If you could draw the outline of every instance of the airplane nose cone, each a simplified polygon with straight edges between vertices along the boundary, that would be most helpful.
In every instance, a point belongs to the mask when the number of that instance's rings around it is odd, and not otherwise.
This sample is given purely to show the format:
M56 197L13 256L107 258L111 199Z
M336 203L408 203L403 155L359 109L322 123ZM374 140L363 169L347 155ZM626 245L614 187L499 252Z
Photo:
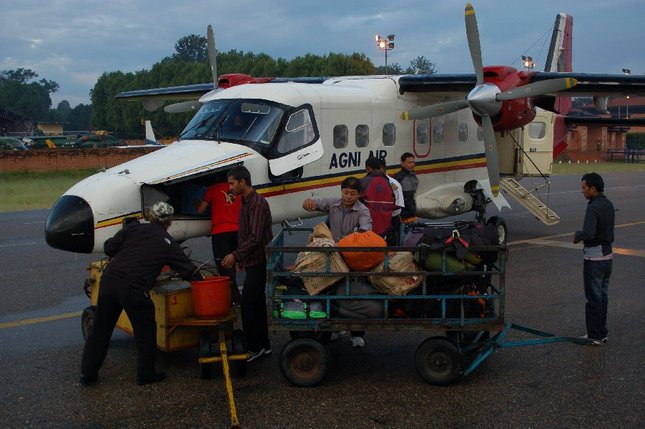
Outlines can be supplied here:
M88 203L81 197L70 195L64 195L55 203L50 212L46 221L45 228L45 238L48 245L54 248L79 253L91 253L94 246L94 221L92 211Z

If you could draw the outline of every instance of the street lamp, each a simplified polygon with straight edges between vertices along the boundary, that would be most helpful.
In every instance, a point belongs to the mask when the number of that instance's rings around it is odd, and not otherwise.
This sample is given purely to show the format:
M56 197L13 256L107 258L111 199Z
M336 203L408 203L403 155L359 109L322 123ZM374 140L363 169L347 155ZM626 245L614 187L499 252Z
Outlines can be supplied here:
M528 70L530 70L534 69L535 65L535 62L534 62L532 57L530 56L526 56L522 55L521 58L523 62L524 67Z
M386 39L377 34L375 37L377 47L384 51L385 61L385 75L389 74L388 73L387 66L387 51L394 49L394 43L395 35L393 34L388 35Z
M629 119L629 95L627 95L626 98L626 119ZM622 68L622 72L626 75L630 75L631 74L631 70L626 68Z

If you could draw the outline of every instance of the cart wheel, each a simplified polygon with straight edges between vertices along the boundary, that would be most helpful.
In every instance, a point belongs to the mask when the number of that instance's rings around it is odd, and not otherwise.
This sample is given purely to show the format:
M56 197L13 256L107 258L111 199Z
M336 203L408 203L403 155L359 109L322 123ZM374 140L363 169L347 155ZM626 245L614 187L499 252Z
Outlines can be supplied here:
M82 313L81 319L81 323L82 333L84 340L87 341L87 338L93 333L96 309L96 306L89 306L84 309Z
M417 371L421 377L427 382L434 385L448 385L457 379L460 373L460 354L458 349L451 341L444 337L432 337L421 343L416 352L415 361Z
M291 339L308 338L316 340L323 344L329 343L331 339L332 331L289 331L290 337Z
M199 342L199 357L210 357L214 355L212 348L212 345L209 333L205 332L200 335ZM200 366L200 378L205 379L212 379L213 373L214 363L201 363Z
M234 329L232 333L231 340L231 350L232 354L243 354L247 353L247 344L245 336L243 331L238 329ZM247 360L239 361L231 361L231 365L234 375L238 377L244 377L247 372Z
M331 358L326 348L316 340L309 338L301 338L290 341L283 349L280 358L280 366L282 373L287 380L294 385L300 387L312 387L320 384L326 375L330 364Z
M487 225L490 224L494 225L496 227L498 235L498 244L503 245L507 244L507 227L505 222L503 218L496 216L491 216L486 222Z

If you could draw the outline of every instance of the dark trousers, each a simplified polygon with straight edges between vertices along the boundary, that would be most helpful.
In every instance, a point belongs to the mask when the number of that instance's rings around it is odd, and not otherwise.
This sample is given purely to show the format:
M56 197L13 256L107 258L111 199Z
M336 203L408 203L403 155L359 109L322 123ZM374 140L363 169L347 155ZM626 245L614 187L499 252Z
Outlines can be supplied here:
M606 326L607 320L608 294L608 285L612 270L612 260L598 261L585 260L583 272L586 302L585 309L587 334L589 338L596 339L602 339L607 337L608 331Z
M236 274L236 270L235 266L230 269L225 269L221 267L221 262L224 257L238 248L238 232L235 231L216 234L212 234L211 239L213 256L220 275L227 276L231 279L231 295L233 303L240 303L241 297L237 284Z
M147 292L111 278L103 277L101 281L93 329L86 341L83 352L81 364L81 373L90 378L96 377L106 356L112 334L121 311L125 310L132 325L137 349L137 378L145 378L154 373L157 348L156 343L156 326L154 305Z
M265 287L266 289L266 263L262 263L257 265L251 266L245 268L246 274L243 286L241 304L242 322L248 345L248 349L252 351L258 351L263 348L270 348L267 319L266 300Z

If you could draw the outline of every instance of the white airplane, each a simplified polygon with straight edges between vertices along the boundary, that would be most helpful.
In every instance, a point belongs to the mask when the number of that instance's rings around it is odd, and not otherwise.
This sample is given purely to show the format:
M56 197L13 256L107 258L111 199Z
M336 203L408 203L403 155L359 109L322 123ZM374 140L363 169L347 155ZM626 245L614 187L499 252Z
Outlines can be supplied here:
M141 218L146 209L159 200L169 201L176 209L175 220L169 232L178 240L209 235L210 218L196 215L194 209L206 186L217 181L225 181L227 170L242 163L251 171L253 187L269 201L274 222L317 215L302 209L301 203L305 198L338 196L340 183L345 177L363 175L365 161L370 154L385 159L390 171L398 167L401 154L411 151L416 157L419 182L416 200L419 217L434 219L451 216L474 210L479 221L484 221L486 204L491 201L502 207L506 201L497 192L499 184L499 165L505 164L508 151L501 150L502 159L498 155L495 131L505 134L531 123L536 116L533 97L561 95L578 96L600 96L645 92L645 76L526 72L503 66L483 67L476 20L472 5L467 5L465 11L466 33L476 74L379 76L308 78L305 83L284 79L265 79L269 83L240 85L214 89L195 101L180 103L169 109L200 108L176 142L151 153L94 175L73 186L52 207L45 226L46 241L51 247L79 253L103 252L103 243L120 229L125 217ZM138 91L119 96L150 100L156 97L182 99L200 92L193 87ZM501 231L505 236L505 225L497 218L492 218ZM550 112L539 112L548 125ZM214 54L214 44L209 36L209 48ZM213 66L214 82L218 80Z

